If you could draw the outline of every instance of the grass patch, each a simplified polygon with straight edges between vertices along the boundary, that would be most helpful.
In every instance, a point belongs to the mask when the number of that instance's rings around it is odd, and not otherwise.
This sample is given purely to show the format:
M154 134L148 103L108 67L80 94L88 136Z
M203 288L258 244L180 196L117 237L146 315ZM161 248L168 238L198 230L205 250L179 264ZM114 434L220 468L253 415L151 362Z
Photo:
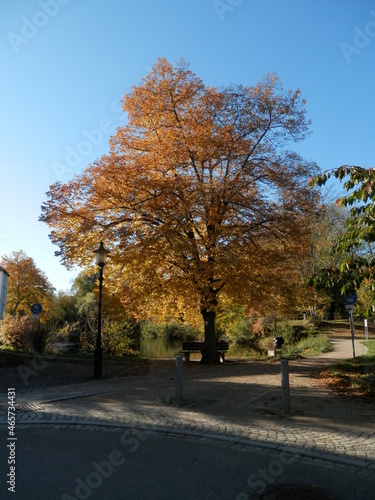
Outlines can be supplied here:
M327 336L322 334L317 335L311 335L305 338L294 344L288 345L283 348L283 352L282 357L288 359L295 359L303 357L313 357L325 352L328 352L333 350L332 344L329 341Z
M11 352L19 352L21 351L17 351L14 347L2 345L0 345L0 351Z
M267 355L267 350L255 344L247 346L248 345L242 346L233 343L231 344L228 352L226 356L232 358L245 359L264 360Z
M361 342L366 348L367 346L368 351L366 354L366 356L375 356L375 340L372 340L368 341L363 341Z
M329 387L337 391L342 395L350 397L359 397L364 400L375 402L375 340L361 342L369 349L366 355L346 360L332 366L322 374L324 377Z

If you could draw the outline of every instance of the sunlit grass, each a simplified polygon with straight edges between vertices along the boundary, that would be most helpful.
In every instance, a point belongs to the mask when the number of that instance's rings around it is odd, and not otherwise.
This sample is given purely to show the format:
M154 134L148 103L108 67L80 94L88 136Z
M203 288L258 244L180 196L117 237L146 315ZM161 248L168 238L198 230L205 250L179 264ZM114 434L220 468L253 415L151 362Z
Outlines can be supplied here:
M334 388L343 394L350 396L359 396L368 400L375 401L375 340L361 342L368 348L368 352L364 355L355 358L342 361L329 368L324 374L330 386Z
M226 356L229 357L241 359L264 359L267 354L267 350L260 347L256 348L253 346L239 345L235 344L231 344L228 352Z
M366 356L375 356L375 340L372 340L368 341L363 341L361 342L366 348L367 346L368 351L366 354Z
M283 350L282 357L290 359L302 357L313 357L325 352L328 352L333 350L332 344L329 341L327 336L322 334L310 336L303 339L297 343L287 346Z

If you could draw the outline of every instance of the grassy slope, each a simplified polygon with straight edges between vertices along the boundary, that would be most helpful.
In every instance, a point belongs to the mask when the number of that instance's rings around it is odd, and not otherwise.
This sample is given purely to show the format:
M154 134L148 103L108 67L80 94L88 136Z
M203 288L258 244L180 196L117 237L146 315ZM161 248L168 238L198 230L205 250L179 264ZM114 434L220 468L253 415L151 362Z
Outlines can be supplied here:
M326 335L316 335L314 336L310 336L302 340L296 344L290 346L286 346L283 355L284 358L292 359L300 357L313 357L325 352L328 352L333 350L332 344L329 341Z
M344 360L332 366L321 374L328 386L337 391L342 395L349 397L355 397L370 401L375 402L375 340L371 340L362 342L368 349L366 355L357 357L353 359ZM323 331L328 334L334 336L344 336L350 338L349 322L344 320L339 321L325 322L322 326ZM364 329L363 322L355 322L355 337L364 338ZM375 333L375 328L369 323L369 337L374 339Z

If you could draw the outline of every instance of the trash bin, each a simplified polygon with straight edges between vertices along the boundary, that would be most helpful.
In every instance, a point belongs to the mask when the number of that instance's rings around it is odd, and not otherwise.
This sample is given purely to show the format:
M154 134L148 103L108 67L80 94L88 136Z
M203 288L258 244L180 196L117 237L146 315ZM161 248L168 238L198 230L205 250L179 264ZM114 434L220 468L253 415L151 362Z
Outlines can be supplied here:
M276 337L275 335L273 341L274 343L275 357L277 349L281 349L283 344L284 344L284 338L282 337Z

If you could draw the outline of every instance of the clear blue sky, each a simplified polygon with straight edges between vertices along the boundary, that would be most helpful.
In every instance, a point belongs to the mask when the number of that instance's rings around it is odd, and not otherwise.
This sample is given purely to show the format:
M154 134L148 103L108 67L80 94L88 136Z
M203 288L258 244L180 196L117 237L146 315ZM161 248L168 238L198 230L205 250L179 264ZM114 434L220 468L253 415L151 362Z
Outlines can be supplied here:
M125 120L117 101L145 76L158 57L164 57L172 62L183 57L206 84L220 86L235 83L254 86L266 73L277 72L287 88L300 88L307 103L308 116L312 121L312 136L297 148L299 152L325 169L348 163L367 167L374 166L375 68L375 6L372 1L332 0L159 0L35 0L0 0L0 49L1 71L0 77L1 141L0 169L1 178L0 256L22 248L47 275L56 289L69 289L75 273L68 273L54 255L55 248L48 239L48 226L38 221L41 205L51 184L58 180L66 181L108 150L108 138Z

